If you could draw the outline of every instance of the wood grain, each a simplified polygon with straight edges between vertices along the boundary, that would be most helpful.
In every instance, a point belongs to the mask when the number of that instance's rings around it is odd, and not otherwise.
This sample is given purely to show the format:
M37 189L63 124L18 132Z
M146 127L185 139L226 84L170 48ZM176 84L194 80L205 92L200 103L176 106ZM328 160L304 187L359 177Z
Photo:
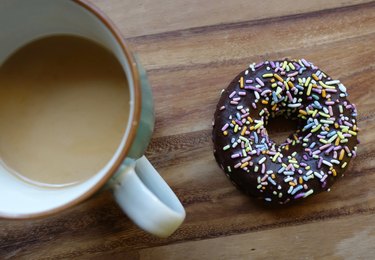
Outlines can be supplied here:
M274 256L286 256L292 251L294 259L325 258L340 259L372 256L374 252L375 184L375 94L374 74L375 40L375 1L300 1L297 7L291 0L277 6L276 1L254 1L247 6L249 11L243 6L250 1L237 1L242 7L228 2L207 1L187 7L187 2L178 1L162 4L156 1L100 1L95 1L118 24L130 45L139 55L148 72L154 93L157 122L153 139L147 151L147 156L179 196L187 211L187 219L180 229L168 239L158 239L141 231L125 217L113 200L110 191L105 190L83 203L61 214L42 219L23 221L0 220L0 258L49 259L78 258L151 259L199 259L268 258ZM343 178L338 181L331 191L311 198L304 203L278 209L268 208L236 191L213 160L211 138L211 120L220 92L236 74L251 62L282 57L305 57L347 85L351 101L357 105L359 111L360 141L358 155ZM280 138L288 133L285 129L274 134ZM277 250L270 247L277 241ZM129 18L129 9L135 11Z
M303 225L284 227L262 231L198 241L193 241L180 244L145 249L140 251L140 257L145 260L152 259L181 259L184 255L189 259L228 259L228 255L232 259L322 259L372 259L375 248L374 240L375 238L375 218L371 215L353 216L321 222L315 222ZM292 246L295 250L290 250Z

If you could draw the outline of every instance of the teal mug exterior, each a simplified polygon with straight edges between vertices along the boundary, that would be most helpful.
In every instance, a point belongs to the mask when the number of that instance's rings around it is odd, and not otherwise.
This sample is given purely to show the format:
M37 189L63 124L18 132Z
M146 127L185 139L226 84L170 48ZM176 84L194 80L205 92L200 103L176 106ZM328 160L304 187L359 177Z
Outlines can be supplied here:
M182 223L185 217L185 211L178 198L146 158L144 154L153 134L155 118L151 88L145 71L129 49L119 31L109 19L99 10L86 0L35 0L31 1L17 0L0 0L0 65L17 49L34 40L42 37L59 34L80 36L95 41L111 51L117 58L121 64L128 79L130 95L130 114L127 129L117 151L103 169L88 180L78 184L60 188L41 188L23 182L14 176L0 162L0 218L25 219L39 217L43 217L61 212L87 199L104 187L109 187L113 190L114 198L129 218L141 228L150 233L160 237L166 237L172 234Z

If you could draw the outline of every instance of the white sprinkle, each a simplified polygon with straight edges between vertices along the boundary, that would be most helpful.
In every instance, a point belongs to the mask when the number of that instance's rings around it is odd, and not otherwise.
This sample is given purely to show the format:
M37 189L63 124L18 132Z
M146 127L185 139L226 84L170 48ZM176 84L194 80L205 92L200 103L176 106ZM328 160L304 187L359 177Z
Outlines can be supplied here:
M266 161L266 157L264 157L258 161L258 164L261 164L265 162Z
M326 85L333 85L338 84L341 82L338 80L333 80L325 82Z

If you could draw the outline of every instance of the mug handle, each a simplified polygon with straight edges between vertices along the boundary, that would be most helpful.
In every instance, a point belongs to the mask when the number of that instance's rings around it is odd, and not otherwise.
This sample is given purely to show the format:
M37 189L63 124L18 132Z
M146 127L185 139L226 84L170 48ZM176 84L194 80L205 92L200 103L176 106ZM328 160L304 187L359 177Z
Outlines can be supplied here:
M130 163L130 165L123 165L119 170L113 188L114 196L118 204L131 220L141 228L150 233L160 237L167 237L173 233L182 223L186 215L185 211L180 201L168 185L158 173L144 155L142 157Z

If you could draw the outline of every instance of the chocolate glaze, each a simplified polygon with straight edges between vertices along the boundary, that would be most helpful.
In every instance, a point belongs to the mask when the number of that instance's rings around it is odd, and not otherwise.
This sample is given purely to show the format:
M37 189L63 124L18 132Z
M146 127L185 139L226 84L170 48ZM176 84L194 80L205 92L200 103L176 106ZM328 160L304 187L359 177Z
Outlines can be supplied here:
M341 176L347 168L351 158L355 157L358 142L356 120L357 113L354 105L349 102L347 98L346 88L338 81L334 81L317 67L305 60L286 60L279 61L269 61L250 65L249 69L243 71L237 75L222 93L215 112L213 130L214 154L218 163L235 185L247 194L254 197L261 198L270 203L284 204L291 201L307 197L329 189L337 178ZM284 144L277 144L269 139L266 128L268 120L283 114L288 119L298 119L298 130L290 135ZM226 124L230 125L224 130Z

